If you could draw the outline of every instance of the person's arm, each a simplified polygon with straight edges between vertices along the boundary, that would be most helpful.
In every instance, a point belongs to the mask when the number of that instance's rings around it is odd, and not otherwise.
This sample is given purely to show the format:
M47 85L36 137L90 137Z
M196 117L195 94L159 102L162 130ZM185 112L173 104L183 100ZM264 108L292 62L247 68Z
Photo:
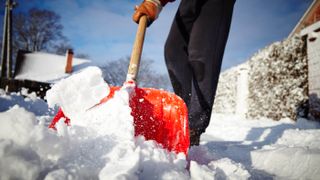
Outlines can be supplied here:
M157 19L161 11L163 6L164 6L169 2L175 1L173 0L144 0L140 5L135 8L135 11L133 15L133 20L137 23L138 23L141 16L146 15L148 18L148 26L155 20Z

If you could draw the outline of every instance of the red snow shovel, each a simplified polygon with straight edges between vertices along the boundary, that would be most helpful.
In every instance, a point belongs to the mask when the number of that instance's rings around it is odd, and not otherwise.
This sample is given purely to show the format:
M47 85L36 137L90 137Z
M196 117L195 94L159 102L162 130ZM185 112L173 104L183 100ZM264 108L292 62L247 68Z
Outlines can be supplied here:
M143 15L140 19L135 41L134 43L127 75L126 85L130 84L134 86L134 92L132 92L130 100L130 106L132 110L131 114L134 118L135 136L142 135L148 140L154 140L170 151L187 154L190 143L189 138L188 115L187 107L182 99L175 94L161 90L150 88L139 88L135 86L135 82L139 68L140 61L143 45L147 22L147 17ZM51 123L50 128L55 128L55 124L64 116L66 119L65 123L69 124L70 120L65 116L61 109L59 111ZM119 87L111 87L109 95L101 100L98 105L107 101L112 98L115 92L121 88Z

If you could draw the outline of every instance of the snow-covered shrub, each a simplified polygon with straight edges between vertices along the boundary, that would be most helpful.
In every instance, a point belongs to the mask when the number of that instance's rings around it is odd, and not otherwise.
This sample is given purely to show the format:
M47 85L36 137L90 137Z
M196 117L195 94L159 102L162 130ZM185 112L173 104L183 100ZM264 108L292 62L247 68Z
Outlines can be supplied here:
M298 35L280 42L274 43L255 54L249 61L250 68L249 75L249 111L247 115L250 117L268 117L277 120L287 117L292 119L296 119L298 110L307 99L307 63L305 42Z

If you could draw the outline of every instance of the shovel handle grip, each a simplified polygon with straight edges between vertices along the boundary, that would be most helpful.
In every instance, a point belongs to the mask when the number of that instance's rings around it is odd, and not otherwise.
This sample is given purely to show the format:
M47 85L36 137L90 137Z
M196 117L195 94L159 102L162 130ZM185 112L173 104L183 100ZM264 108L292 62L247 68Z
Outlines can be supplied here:
M139 69L141 56L143 47L144 40L147 24L147 15L146 17L145 15L140 18L136 35L135 41L134 43L129 66L126 80L127 82L130 81L136 81Z

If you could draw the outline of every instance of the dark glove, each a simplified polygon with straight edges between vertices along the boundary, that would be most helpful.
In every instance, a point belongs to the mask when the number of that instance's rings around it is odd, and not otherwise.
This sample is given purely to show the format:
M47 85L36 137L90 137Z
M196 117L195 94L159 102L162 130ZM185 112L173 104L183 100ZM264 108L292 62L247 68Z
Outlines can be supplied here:
M141 16L146 15L148 19L148 26L150 26L151 25L153 21L157 19L160 12L161 12L162 6L160 0L144 0L140 5L135 7L135 12L133 15L133 22L134 20L137 24L138 23Z

